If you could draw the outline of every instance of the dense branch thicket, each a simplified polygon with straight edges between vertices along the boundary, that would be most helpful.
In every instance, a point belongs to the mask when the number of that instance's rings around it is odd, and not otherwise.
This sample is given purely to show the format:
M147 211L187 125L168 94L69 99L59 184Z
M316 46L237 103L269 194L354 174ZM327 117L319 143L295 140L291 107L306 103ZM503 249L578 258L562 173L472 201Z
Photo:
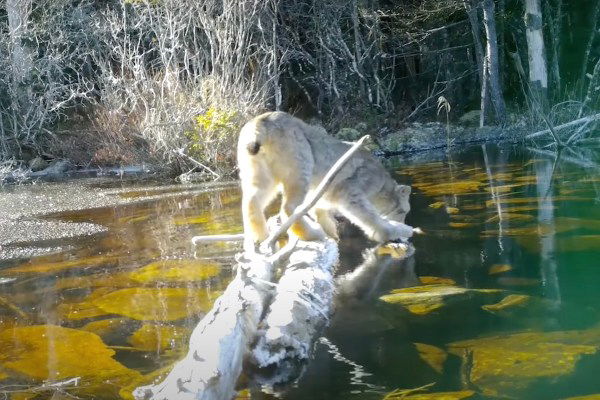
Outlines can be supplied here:
M593 13L582 12L586 7L565 4L560 0L495 0L414 0L400 3L382 0L6 0L0 10L0 159L28 159L36 155L69 158L77 163L116 164L166 160L170 165L199 166L217 176L232 171L234 140L241 123L254 113L279 108L305 117L316 117L333 129L365 122L374 127L436 117L436 105L441 95L451 106L451 119L469 110L483 110L481 121L495 121L485 116L490 104L494 105L496 122L505 123L504 99L511 113L529 109L530 124L559 123L597 112L600 48L596 30L599 0L584 0ZM529 78L548 68L549 85L542 95Z

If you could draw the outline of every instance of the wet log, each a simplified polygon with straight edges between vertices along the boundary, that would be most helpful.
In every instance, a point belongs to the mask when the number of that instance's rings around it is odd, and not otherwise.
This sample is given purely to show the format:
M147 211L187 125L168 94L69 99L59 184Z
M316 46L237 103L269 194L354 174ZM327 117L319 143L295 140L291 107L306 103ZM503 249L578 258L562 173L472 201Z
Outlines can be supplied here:
M257 326L270 296L269 283L273 275L274 261L266 258L256 258L238 264L236 276L216 302L211 311L201 320L192 333L189 344L189 350L184 359L178 362L166 378L160 383L136 388L133 393L135 399L172 400L202 399L209 400L229 400L235 396L235 385L241 373L243 360L251 342L254 338Z
M260 368L272 366L278 367L261 383L273 384L287 382L297 377L300 370L298 366L308 359L313 344L328 323L331 312L334 289L333 267L338 261L338 248L336 242L330 239L324 242L301 242L296 250L291 254L285 270L277 285L276 292L267 314L259 327L257 343L252 351L251 361Z

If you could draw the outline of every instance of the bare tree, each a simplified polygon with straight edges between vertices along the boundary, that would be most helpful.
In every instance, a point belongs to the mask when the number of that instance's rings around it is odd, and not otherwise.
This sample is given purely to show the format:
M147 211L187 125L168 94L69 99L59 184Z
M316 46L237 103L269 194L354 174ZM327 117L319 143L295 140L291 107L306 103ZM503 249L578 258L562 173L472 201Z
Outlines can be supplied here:
M486 33L487 41L485 60L485 76L489 82L491 101L493 105L496 118L499 123L504 123L506 116L506 111L502 91L500 84L499 61L496 27L494 12L494 4L493 0L483 0L483 7L484 25Z
M526 36L528 48L529 74L529 84L532 94L544 109L547 104L548 79L543 32L543 21L540 0L525 0L525 14Z

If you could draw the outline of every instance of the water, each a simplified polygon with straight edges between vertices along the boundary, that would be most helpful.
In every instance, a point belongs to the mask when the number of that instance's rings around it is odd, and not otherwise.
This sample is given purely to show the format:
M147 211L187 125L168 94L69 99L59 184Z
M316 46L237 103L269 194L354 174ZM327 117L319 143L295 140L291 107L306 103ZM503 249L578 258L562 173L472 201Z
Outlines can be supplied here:
M452 399L473 394L472 398L558 399L600 393L600 383L596 377L600 368L600 309L597 292L600 285L600 167L600 149L576 153L566 150L558 158L517 147L495 147L488 144L433 162L410 164L391 162L390 167L399 181L413 185L412 210L406 221L427 233L414 239L416 255L404 261L370 250L358 231L344 227L338 276L362 267L363 275L347 288L340 288L331 325L316 344L313 358L296 384L274 390L284 399L382 399L389 392L423 387L420 391L387 398L411 398L428 393L454 392ZM240 249L233 243L192 248L188 241L193 234L232 233L240 231L239 189L231 187L202 194L186 194L186 190L159 186L123 190L119 196L141 200L134 204L50 215L48 219L102 224L109 229L94 236L41 245L69 245L67 252L27 260L0 262L0 389L15 398L49 399L57 389L85 398L119 398L145 379L141 376L168 366L184 354L188 333L233 276L233 254ZM454 294L412 306L385 302L379 299L395 290L429 283L436 278L446 278L430 290L452 290ZM77 390L68 383L61 388L42 386L43 381L62 382L79 375ZM251 398L273 398L253 388ZM86 361L71 353L88 353Z

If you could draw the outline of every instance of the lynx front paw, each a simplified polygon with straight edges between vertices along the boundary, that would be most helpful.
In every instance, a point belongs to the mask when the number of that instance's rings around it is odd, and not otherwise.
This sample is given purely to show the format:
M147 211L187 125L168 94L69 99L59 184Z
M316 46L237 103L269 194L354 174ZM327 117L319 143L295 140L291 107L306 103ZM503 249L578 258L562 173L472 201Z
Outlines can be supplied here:
M326 235L322 228L318 224L307 218L305 218L300 222L296 223L290 228L290 232L301 240L306 241L321 241L325 239Z
M389 221L392 229L390 235L389 240L393 240L406 239L412 237L414 233L414 228L410 226L400 222L394 221Z

